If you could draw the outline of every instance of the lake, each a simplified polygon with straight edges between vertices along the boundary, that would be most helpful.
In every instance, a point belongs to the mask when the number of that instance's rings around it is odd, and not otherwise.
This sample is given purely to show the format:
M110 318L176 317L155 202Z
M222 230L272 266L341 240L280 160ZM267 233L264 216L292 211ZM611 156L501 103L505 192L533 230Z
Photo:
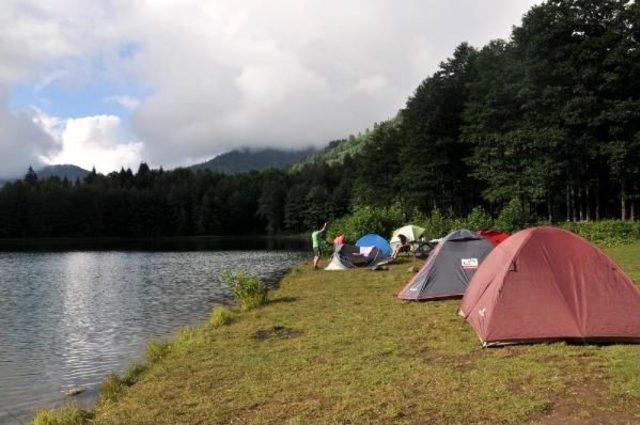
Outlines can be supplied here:
M30 418L36 408L59 405L69 399L87 407L95 397L97 387L107 373L121 373L142 356L147 342L152 338L170 337L180 326L198 324L205 320L214 306L230 302L230 294L219 278L220 272L244 269L274 282L289 267L305 258L306 241L245 238L215 239L136 241L104 241L95 244L101 251L91 250L88 241L74 245L70 241L53 243L51 247L25 242L13 247L0 243L0 424L23 423ZM65 396L66 391L78 387L88 389L81 396L73 398Z

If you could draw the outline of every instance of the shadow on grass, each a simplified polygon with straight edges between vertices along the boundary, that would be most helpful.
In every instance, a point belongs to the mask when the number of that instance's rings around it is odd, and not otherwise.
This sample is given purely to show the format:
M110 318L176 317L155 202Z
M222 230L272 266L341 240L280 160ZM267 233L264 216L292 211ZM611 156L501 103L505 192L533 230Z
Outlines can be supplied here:
M295 338L303 334L303 330L291 328L280 325L275 325L270 328L262 329L255 331L252 336L253 340L263 341L269 339L284 339Z
M487 344L484 348L491 350L497 350L515 347L545 345L563 345L577 347L582 347L586 346L595 347L620 346L625 345L640 345L640 340L633 338L618 338L612 339L603 337L602 339L596 338L589 338L585 339L577 338L559 338L547 339L527 340L492 343Z
M283 297L279 297L267 300L267 305L285 303L291 303L296 301L298 297L285 296L281 296Z

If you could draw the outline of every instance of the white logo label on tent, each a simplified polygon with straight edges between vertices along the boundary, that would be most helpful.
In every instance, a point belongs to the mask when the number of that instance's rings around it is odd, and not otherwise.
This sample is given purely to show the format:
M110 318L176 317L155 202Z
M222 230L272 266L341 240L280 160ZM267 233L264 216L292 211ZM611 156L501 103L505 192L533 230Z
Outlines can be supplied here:
M462 258L461 261L462 268L467 269L477 269L479 263L477 258Z

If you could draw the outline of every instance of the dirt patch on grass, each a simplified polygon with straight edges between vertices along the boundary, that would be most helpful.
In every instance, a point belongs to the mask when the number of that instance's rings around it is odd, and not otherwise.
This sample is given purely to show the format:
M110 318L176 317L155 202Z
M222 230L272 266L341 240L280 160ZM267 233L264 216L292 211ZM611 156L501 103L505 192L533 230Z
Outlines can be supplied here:
M541 423L558 425L563 424L604 424L611 423L612 419L596 407L598 403L603 402L599 396L599 389L600 383L592 380L588 380L578 383L574 383L568 387L564 393L553 401L547 413L538 418ZM594 406L587 410L586 406Z
M604 365L597 363L597 359L588 353L580 353L572 357L578 360L580 370L584 372L581 376L576 376L567 382L565 391L553 400L550 407L546 413L537 418L537 422L556 425L575 424L589 424L636 423L639 419L633 412L616 409L603 391L603 383L608 382ZM556 361L561 360L556 356L547 356L547 361Z
M465 354L456 354L449 352L445 352L435 349L426 348L420 351L420 356L427 364L444 366L460 372L466 372L474 368L479 357L477 352Z
M270 339L285 339L294 338L302 335L303 331L298 329L290 328L280 325L276 325L269 328L257 330L252 335L252 339L259 341L262 341Z

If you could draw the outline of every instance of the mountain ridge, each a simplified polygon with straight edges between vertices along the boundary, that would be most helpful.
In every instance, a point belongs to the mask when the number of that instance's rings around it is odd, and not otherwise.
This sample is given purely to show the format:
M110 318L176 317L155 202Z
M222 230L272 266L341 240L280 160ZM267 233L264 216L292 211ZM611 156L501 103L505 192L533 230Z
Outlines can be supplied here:
M296 150L288 150L272 148L252 149L247 148L233 150L219 155L207 161L187 167L192 170L202 170L206 169L227 174L235 174L252 171L259 171L270 167L277 168L285 168L297 163L318 152L315 148L311 148Z

